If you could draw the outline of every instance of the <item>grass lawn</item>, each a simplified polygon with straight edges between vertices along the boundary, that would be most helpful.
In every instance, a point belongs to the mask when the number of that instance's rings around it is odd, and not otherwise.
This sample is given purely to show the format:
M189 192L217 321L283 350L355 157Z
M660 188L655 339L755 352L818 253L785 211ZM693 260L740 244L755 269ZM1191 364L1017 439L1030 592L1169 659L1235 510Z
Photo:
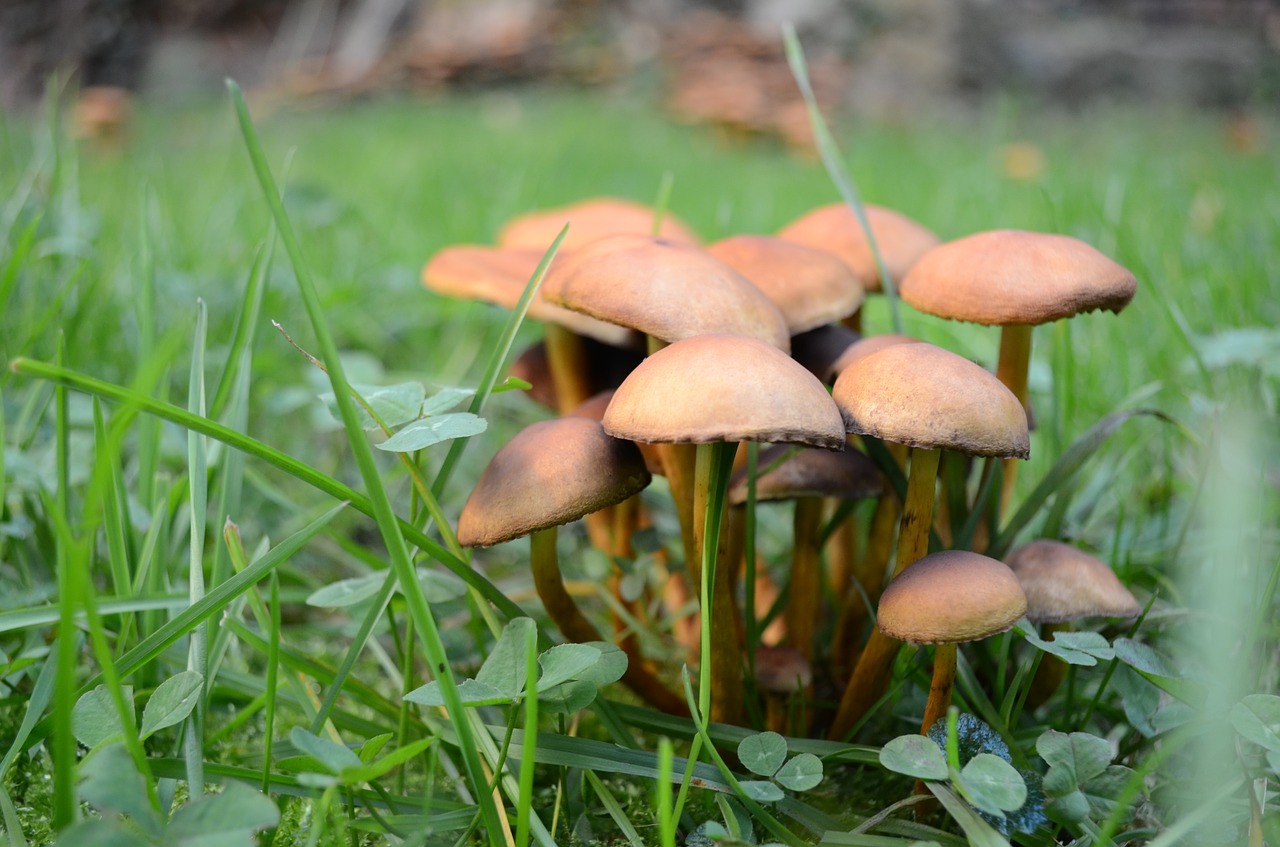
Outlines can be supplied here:
M1139 293L1121 315L1095 313L1037 329L1030 383L1037 427L1013 504L1033 503L1016 541L1053 536L1099 554L1149 608L1138 625L1110 621L1102 644L1039 709L1022 707L1038 651L1021 636L1002 636L965 653L956 701L988 726L958 730L964 755L1001 748L1044 791L1050 821L1003 837L969 809L1021 780L1001 770L931 775L945 811L899 811L877 829L865 820L907 796L927 754L882 759L880 748L916 727L928 685L928 651L904 651L889 696L851 745L814 739L749 741L729 728L710 732L735 775L769 785L743 788L706 756L682 810L654 782L680 777L693 726L638 707L622 686L609 685L589 709L557 714L554 703L481 706L452 721L401 696L425 683L432 651L444 651L460 680L475 675L509 614L494 594L534 612L545 636L560 641L534 596L522 540L475 555L487 595L444 573L443 558L470 572L449 531L427 530L438 556L403 546L367 475L376 467L390 508L419 528L428 525L434 494L451 525L488 460L521 426L549 415L516 392L496 392L481 413L488 423L451 468L447 445L367 462L318 397L330 382L270 326L273 319L312 355L340 349L350 382L476 387L509 325L507 312L427 294L418 280L425 260L450 243L488 243L512 215L603 194L653 202L669 174L670 208L709 241L736 232L771 233L809 209L839 199L822 165L765 142L734 142L669 122L642 101L533 90L429 99L385 98L334 108L260 110L254 119L318 294L328 332L318 332L225 101L166 112L144 110L123 150L77 143L38 118L0 118L0 359L45 362L103 381L95 388L41 365L1 371L0 662L0 819L10 844L51 842L54 831L97 809L62 842L176 843L185 831L240 844L265 829L277 844L605 841L668 844L709 820L739 841L845 844L1098 842L1249 843L1280 839L1274 793L1280 759L1275 583L1280 576L1280 190L1280 124L1264 123L1261 150L1236 150L1213 115L1110 107L1053 115L1008 100L960 117L841 126L836 135L864 200L907 213L946 240L994 227L1059 232L1085 240L1135 273ZM561 530L562 565L592 617L605 627L608 563L576 526ZM903 308L906 332L993 367L998 330L938 320ZM273 465L151 415L144 397L213 419L285 454ZM784 584L791 520L761 508L758 546ZM230 789L167 817L200 777L213 786L269 783L271 799ZM426 593L392 594L381 572L409 566L409 554L430 576ZM787 781L775 756L821 756L821 784ZM656 619L642 639L675 683L678 650ZM532 635L515 629L498 652L511 673L533 655ZM656 488L645 500L657 514L658 542L678 556L670 507ZM1037 173L1011 177L1006 159L1014 142L1043 156ZM867 307L867 332L889 332L889 310L878 296ZM317 606L302 601L344 578L351 593ZM334 515L343 484L371 495ZM190 603L205 604L209 626L176 616ZM542 333L532 321L519 327L516 352ZM507 766L493 791L479 784L497 761Z

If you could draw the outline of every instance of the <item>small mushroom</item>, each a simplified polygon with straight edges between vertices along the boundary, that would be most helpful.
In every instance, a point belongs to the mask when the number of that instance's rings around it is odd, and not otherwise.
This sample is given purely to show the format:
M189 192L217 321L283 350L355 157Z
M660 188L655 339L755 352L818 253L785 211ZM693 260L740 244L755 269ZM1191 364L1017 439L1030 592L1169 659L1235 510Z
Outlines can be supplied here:
M881 595L877 619L877 628L892 638L916 644L935 644L933 677L921 729L923 735L949 709L956 668L956 643L986 638L1009 629L1027 611L1027 599L1012 571L1000 561L973 552L952 550L934 553L920 559L898 574Z
M458 540L465 546L488 546L531 535L531 567L535 588L552 620L569 640L579 642L602 640L600 632L584 615L563 585L556 549L557 527L629 498L648 485L650 478L636 445L608 436L598 422L582 417L566 417L532 424L501 448L483 472L462 511L458 525ZM655 707L674 714L688 713L684 701L660 683L639 655L631 655L623 681Z

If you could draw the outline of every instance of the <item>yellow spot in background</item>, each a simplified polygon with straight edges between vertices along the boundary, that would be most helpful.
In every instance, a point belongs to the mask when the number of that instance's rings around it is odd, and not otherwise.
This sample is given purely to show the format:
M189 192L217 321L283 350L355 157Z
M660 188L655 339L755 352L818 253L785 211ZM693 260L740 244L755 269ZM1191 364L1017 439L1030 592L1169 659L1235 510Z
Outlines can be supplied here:
M1038 179L1043 172L1046 164L1044 155L1039 147L1029 142L1021 141L1006 144L1002 151L1002 167L1004 175L1013 180L1030 181Z

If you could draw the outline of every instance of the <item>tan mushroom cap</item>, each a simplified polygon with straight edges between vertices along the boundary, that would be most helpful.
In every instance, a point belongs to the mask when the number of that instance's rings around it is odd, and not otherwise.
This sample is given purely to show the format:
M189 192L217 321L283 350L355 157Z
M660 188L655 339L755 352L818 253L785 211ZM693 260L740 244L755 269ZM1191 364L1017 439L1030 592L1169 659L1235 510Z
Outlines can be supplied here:
M1085 242L1067 236L1012 230L981 232L940 246L925 255L902 281L899 291L904 301L920 311L945 318L990 325L1036 325L1099 309L1118 312L1133 299L1137 283L1132 273Z
M728 264L757 286L781 310L792 336L851 315L861 306L865 293L861 283L846 264L833 254L777 238L755 235L736 235L708 245L707 251Z
M607 433L634 441L660 443L701 443L723 441L749 441L799 443L836 450L844 449L845 434L838 410L827 391L815 377L775 347L755 339L729 335L701 335L675 342L648 357L617 389L603 421Z
M785 500L807 497L830 497L850 500L878 496L885 491L884 478L873 462L864 454L852 448L841 452L801 448L775 467L757 478L756 495L759 501ZM734 475L729 492L730 504L740 505L746 502L748 486L747 474L744 469ZM777 445L761 452L757 464L764 469L791 448L786 445Z
M1015 575L1027 596L1028 604L1027 617L1035 623L1063 623L1087 617L1133 618L1140 613L1141 607L1135 597L1123 586L1110 568L1098 558L1063 542L1041 539L1018 547L1006 555L1005 562Z
M567 222L571 225L561 248L575 249L603 237L620 234L652 234L656 211L652 207L629 200L603 197L581 201L561 207L522 214L509 221L499 232L496 243L505 248L534 248L544 252ZM697 244L700 240L693 230L668 211L663 217L659 230L660 237L688 244Z
M636 445L608 436L598 422L585 417L566 417L533 424L520 432L496 454L483 473L463 509L458 524L458 541L465 546L490 546L541 530L567 523L631 497L649 484L650 476Z
M543 256L544 251L527 249L505 250L479 245L455 245L443 249L434 255L423 269L422 278L424 286L435 293L460 299L485 301L513 310ZM637 346L640 340L637 333L624 327L592 318L547 302L539 291L530 304L529 315L537 320L562 326L574 332L616 346ZM560 253L552 267L559 266L566 258Z
M811 664L799 650L785 646L759 645L755 655L755 686L761 690L772 693L796 693L804 691L812 684L813 677Z
M864 337L848 347L831 365L832 371L831 379L836 379L843 370L855 362L889 346L900 344L917 343L919 339L900 334L888 333Z
M555 266L542 286L546 300L604 321L632 328L667 342L709 333L726 333L757 338L785 351L789 349L789 335L784 318L767 296L732 268L700 248L640 235L620 235L596 240Z
M985 369L955 354L925 342L891 345L854 362L842 371L831 393L841 410L848 431L915 447L951 450L969 455L1028 458L1029 440L1026 412L1011 391Z
M969 551L948 550L927 555L909 566L890 582L880 598L876 623L884 633L895 639L920 644L951 643L977 640L1008 630L1027 610L1027 599L1012 571L1000 561Z
M837 203L821 207L802 216L778 232L779 238L836 254L849 266L868 292L882 291L882 282L868 242L861 225L845 203ZM886 267L895 281L900 280L924 254L939 244L937 236L922 225L895 211L879 206L864 204L866 215Z

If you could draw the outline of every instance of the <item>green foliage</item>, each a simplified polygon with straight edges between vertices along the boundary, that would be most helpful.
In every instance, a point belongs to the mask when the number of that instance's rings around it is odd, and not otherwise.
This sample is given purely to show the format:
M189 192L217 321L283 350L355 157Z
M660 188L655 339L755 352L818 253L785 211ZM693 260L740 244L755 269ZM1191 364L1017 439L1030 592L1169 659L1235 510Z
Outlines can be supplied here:
M1044 791L1049 799L1045 809L1052 818L1067 823L1078 823L1088 818L1100 821L1117 812L1117 798L1133 774L1129 768L1111 764L1112 752L1106 740L1082 732L1064 733L1050 730L1039 737L1036 750L1049 766L1042 783ZM1127 819L1129 812L1121 809L1122 819Z
M627 656L614 645L603 642L556 645L538 656L539 675L531 687L526 677L525 646L527 638L537 627L530 618L517 618L507 624L475 677L461 681L458 691L463 704L474 707L517 703L532 692L553 712L575 712L587 707L597 696L599 688L620 679L627 666ZM445 705L438 682L433 681L405 694L406 701L431 706Z
M130 756L121 745L110 745L100 749L80 766L79 797L104 817L72 825L61 834L57 843L62 847L87 847L99 845L190 847L238 847L255 844L255 832L277 825L280 816L277 807L270 799L238 782L229 782L221 793L204 796L184 804L165 822L147 802L142 777L134 767Z

